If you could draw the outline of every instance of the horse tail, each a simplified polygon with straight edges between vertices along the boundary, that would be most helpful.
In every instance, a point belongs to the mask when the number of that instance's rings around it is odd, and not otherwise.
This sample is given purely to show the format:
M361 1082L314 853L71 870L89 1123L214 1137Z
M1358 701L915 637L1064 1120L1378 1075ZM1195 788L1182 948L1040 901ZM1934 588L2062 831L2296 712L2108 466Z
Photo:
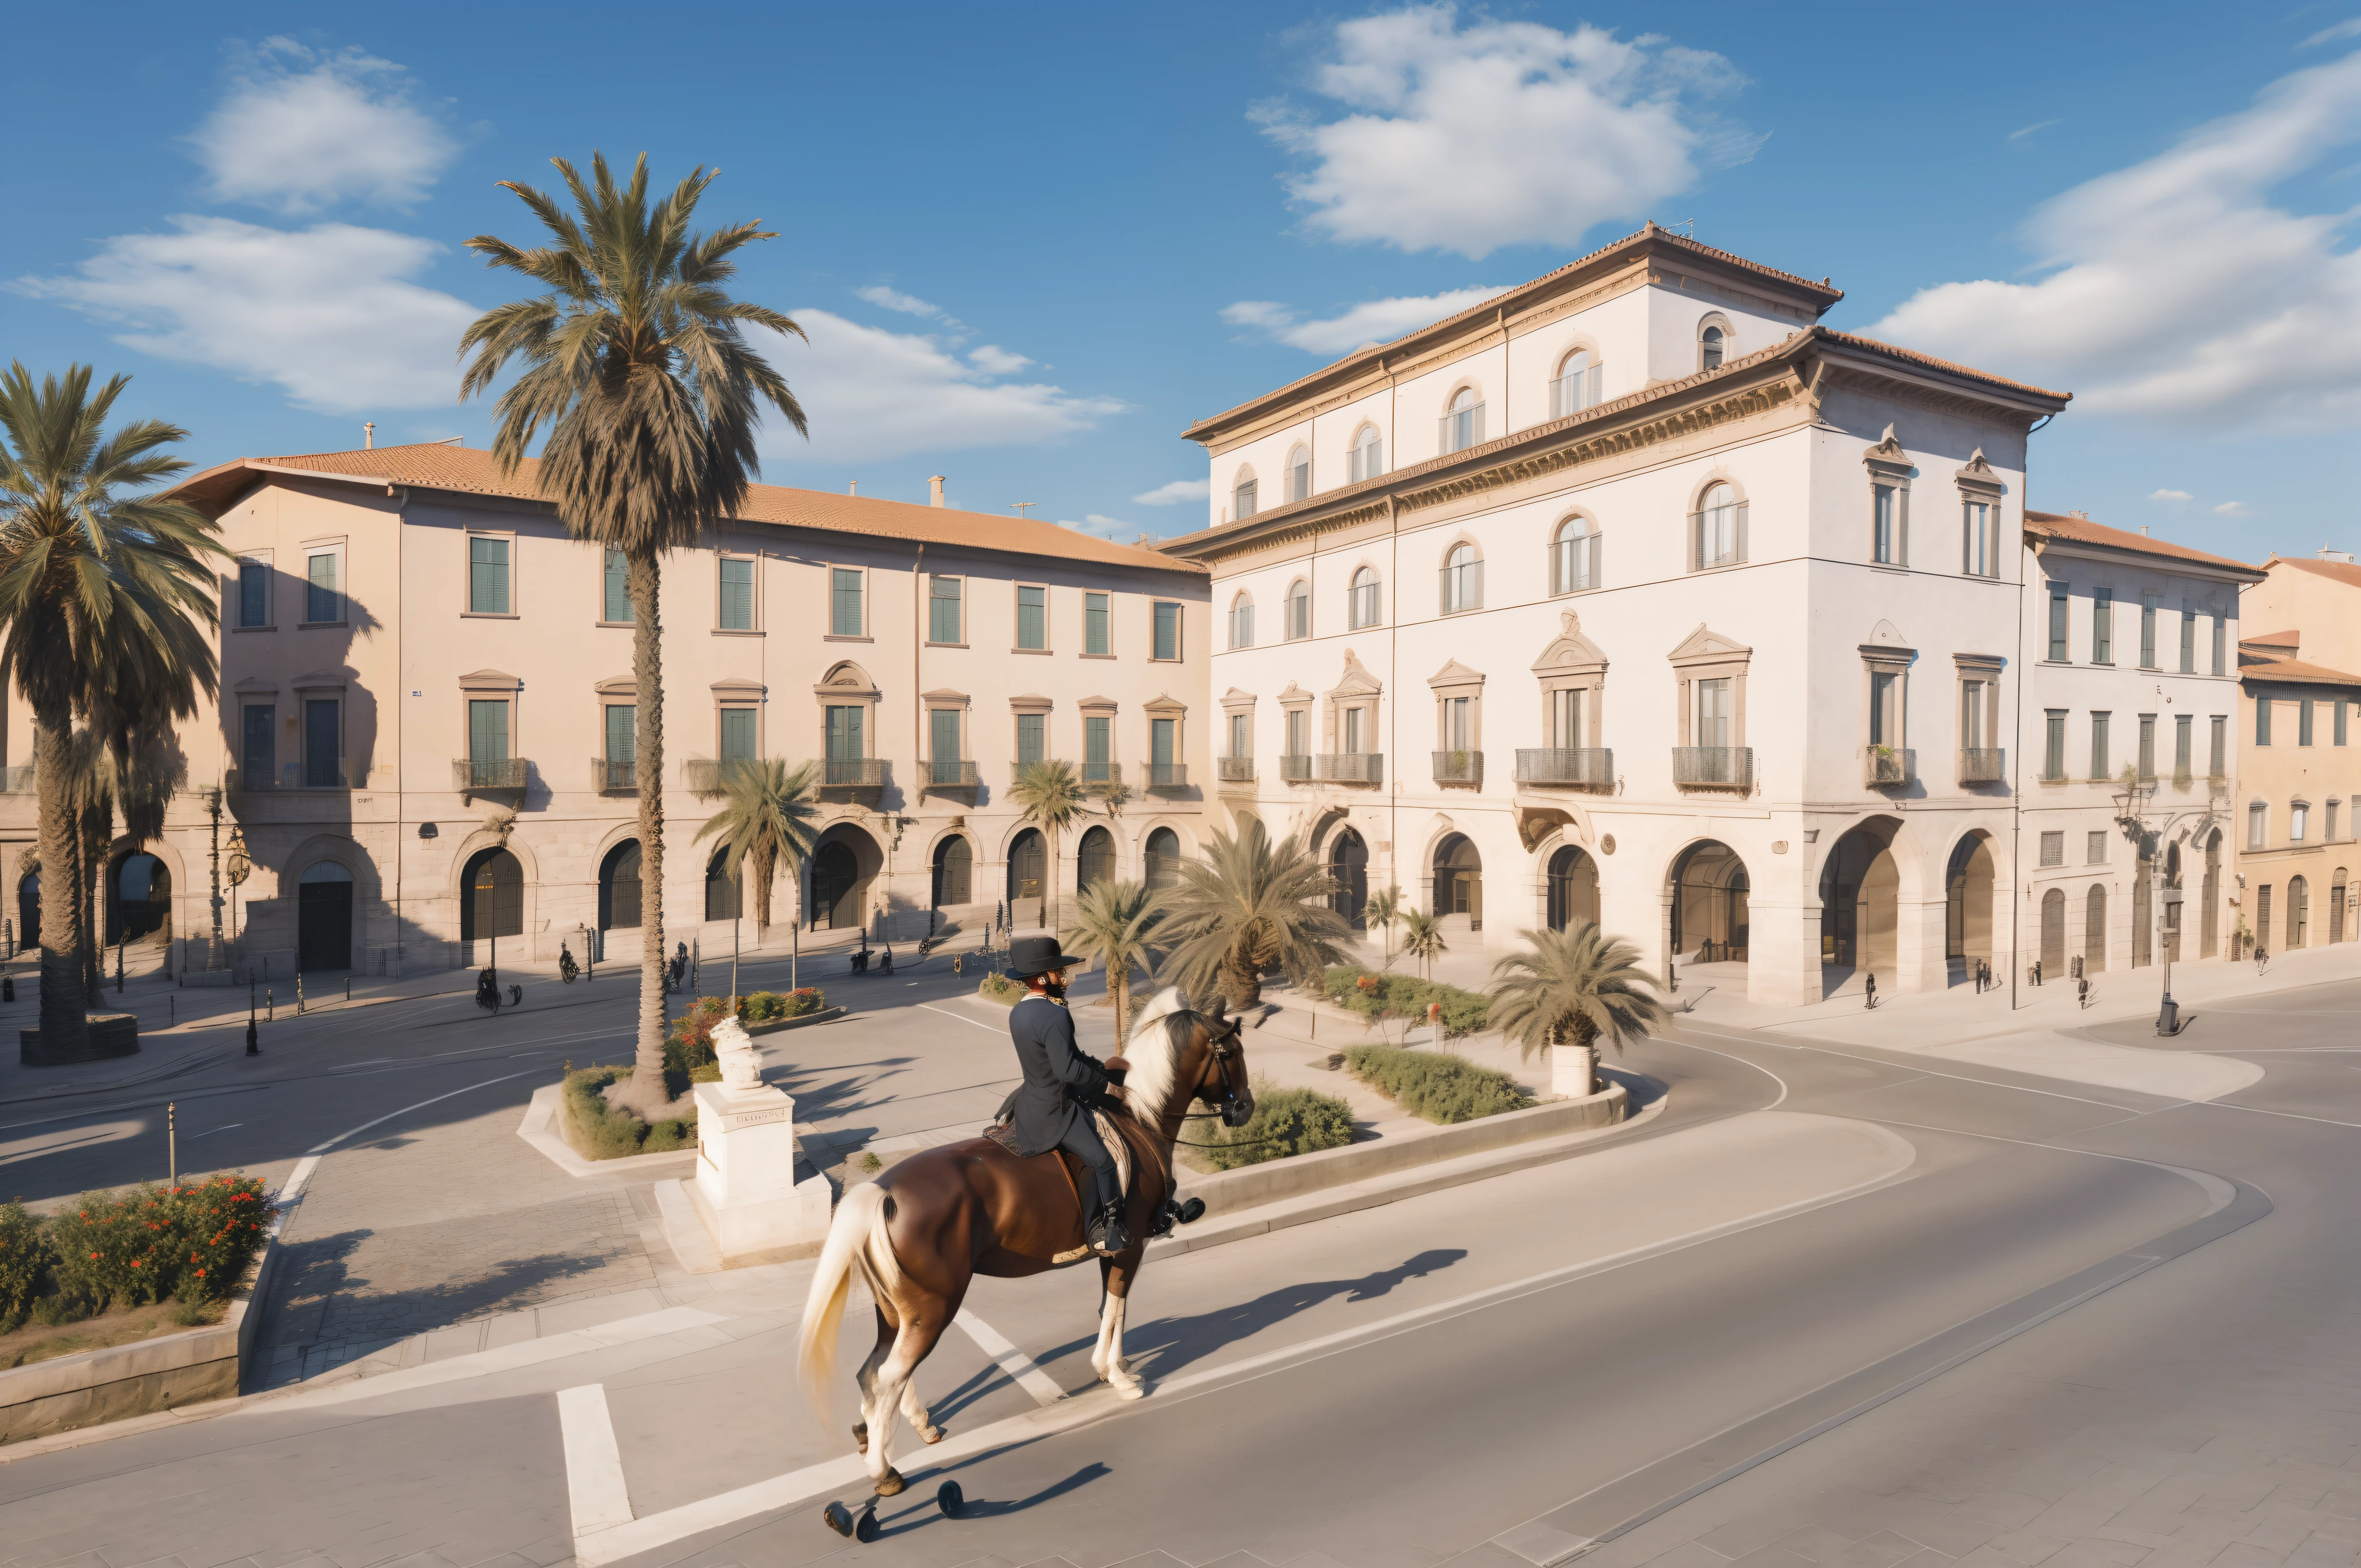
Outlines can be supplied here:
M850 1187L839 1202L809 1290L799 1333L798 1353L799 1377L807 1401L824 1427L830 1420L829 1393L841 1323L856 1270L874 1291L897 1273L886 1231L887 1193L873 1181ZM886 1280L879 1278L874 1258L882 1252L891 1269Z

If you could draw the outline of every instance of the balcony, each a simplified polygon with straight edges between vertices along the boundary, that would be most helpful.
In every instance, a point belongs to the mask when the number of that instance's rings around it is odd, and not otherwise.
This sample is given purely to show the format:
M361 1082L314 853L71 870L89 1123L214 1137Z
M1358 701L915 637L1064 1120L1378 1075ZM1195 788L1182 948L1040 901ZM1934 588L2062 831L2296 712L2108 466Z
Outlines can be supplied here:
M1187 788L1186 765L1175 762L1151 762L1147 765L1148 773L1147 788L1153 792L1165 792L1181 790Z
M928 790L970 791L976 789L980 783L977 765L972 760L933 758L924 763L926 780L925 788Z
M615 761L594 757L590 762L591 786L594 791L604 794L628 794L636 792L636 766L633 761Z
M1381 753L1334 753L1314 755L1314 777L1320 782L1376 785L1382 783L1384 759Z
M724 764L716 759L691 758L684 760L682 766L682 784L692 795L704 799L717 798L721 793L721 770Z
M1958 782L1961 784L1993 784L2005 782L2005 752L1999 748L1960 749L1958 757Z
M0 769L0 794L17 795L29 795L37 792L34 765L28 763Z
M1283 754L1279 757L1279 773L1282 782L1294 783L1309 782L1312 776L1312 758L1308 754Z
M1249 757L1225 757L1217 760L1219 781L1224 784L1250 784L1256 782L1257 776L1254 758Z
M1752 788L1752 750L1745 747L1682 747L1673 749L1674 782L1677 787L1698 789L1722 789L1745 792Z
M1516 783L1601 790L1613 788L1613 754L1611 749L1520 749L1516 753Z
M454 765L454 788L464 795L483 793L521 792L525 788L530 766L528 760L518 758L478 759L455 759Z
M878 758L831 758L822 761L822 777L820 786L823 790L845 792L874 792L882 790L886 781L887 761Z
M1450 786L1480 787L1484 778L1484 753L1479 751L1455 750L1433 752L1433 779L1438 784Z
M1121 782L1121 765L1111 762L1093 762L1086 761L1079 764L1081 780L1084 784L1115 784Z
M1897 787L1909 784L1915 776L1915 749L1872 744L1862 750L1863 783L1868 787Z
M366 787L370 766L368 760L328 758L282 763L275 777L269 773L235 768L225 771L225 786L233 793L289 792L303 790L337 790Z

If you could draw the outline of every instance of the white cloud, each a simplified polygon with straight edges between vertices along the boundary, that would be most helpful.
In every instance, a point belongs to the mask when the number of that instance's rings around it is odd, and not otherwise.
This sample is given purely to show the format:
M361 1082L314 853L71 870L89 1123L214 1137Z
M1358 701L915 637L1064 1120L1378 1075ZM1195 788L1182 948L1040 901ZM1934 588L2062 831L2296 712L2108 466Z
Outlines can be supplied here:
M853 291L857 297L886 310L930 320L946 318L941 308L930 302L884 285L872 285Z
M2179 502L2185 502L2193 499L2192 493L2182 490L2170 488L2158 488L2151 493L2147 499L2156 501Z
M1642 217L1653 203L1689 188L1702 165L1744 161L1756 143L1720 126L1700 104L1733 90L1743 81L1723 56L1676 47L1652 34L1628 42L1587 23L1568 33L1542 24L1478 18L1461 27L1454 5L1416 5L1338 24L1332 54L1312 72L1312 86L1347 112L1327 123L1286 103L1261 106L1254 114L1267 136L1315 165L1287 182L1314 231L1337 241L1381 241L1410 250L1447 250L1478 259L1503 245L1533 242L1573 247L1598 223Z
M2361 17L2355 17L2332 26L2314 33L2303 40L2299 48L2311 48L2321 44L2361 36Z
M1135 543L1142 535L1150 532L1135 523L1093 512L1087 514L1084 521L1061 520L1059 525L1091 536L1123 543Z
M1185 501L1203 501L1210 496L1210 478L1175 480L1131 498L1134 503L1153 506L1165 506Z
M2009 133L2007 139L2013 142L2017 141L2064 123L2062 118L2053 118L2027 126L2013 132Z
M2213 510L2216 515L2234 518L2251 516L2251 510L2245 502L2234 500L2216 505Z
M1922 290L1870 331L1879 337L2077 392L2078 410L2207 423L2341 424L2361 416L2361 257L2341 244L2343 214L2303 215L2269 203L2271 191L2361 135L2361 53L2274 82L2250 109L2202 125L2158 157L2087 182L2037 207L2026 226L2026 243L2053 270L2036 282L1975 280Z
M1030 445L1085 432L1128 406L1117 399L1071 394L1054 385L994 381L983 371L955 357L932 338L866 326L816 308L790 312L809 336L809 344L758 333L762 350L787 378L807 413L811 434L808 445L774 418L764 425L763 454L766 462L841 462L988 446Z
M336 223L288 233L223 218L181 215L170 220L178 232L115 236L71 277L20 280L14 291L55 300L119 327L115 341L166 358L223 368L246 380L278 383L303 406L334 412L452 404L457 392L456 343L477 310L455 297L411 282L444 248L429 239Z
M994 345L983 345L970 352L968 357L977 368L991 376L1013 375L1035 364L1032 359L1005 350Z
M422 199L459 145L410 100L403 67L352 49L324 55L284 38L270 38L236 71L230 93L190 137L212 180L213 197L299 214L349 199L403 206Z
M1504 291L1506 286L1478 286L1427 296L1389 298L1355 304L1335 316L1313 321L1301 321L1290 307L1272 302L1237 302L1219 313L1226 323L1259 327L1279 342L1323 356L1339 356L1393 338L1460 312Z

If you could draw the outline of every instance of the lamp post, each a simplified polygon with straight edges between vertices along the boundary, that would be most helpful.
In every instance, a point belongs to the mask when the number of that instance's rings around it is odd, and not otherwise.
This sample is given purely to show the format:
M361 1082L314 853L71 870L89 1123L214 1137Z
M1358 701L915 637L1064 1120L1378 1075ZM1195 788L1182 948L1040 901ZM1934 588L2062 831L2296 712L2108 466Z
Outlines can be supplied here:
M2181 1027L2178 1006L2171 994L2171 966L2180 927L2180 911L2184 897L2183 890L2178 885L2169 884L2162 890L2161 900L2164 925L2162 996L2156 1029L2158 1036L2169 1036L2177 1035Z
M223 966L224 918L223 871L221 828L224 807L224 791L218 786L207 795L206 806L211 821L209 859L211 881L211 937L207 970L218 970Z
M232 933L234 938L236 928L236 891L251 874L252 863L244 840L241 828L233 826L227 849L227 859L222 873L232 888ZM218 905L215 916L218 923Z

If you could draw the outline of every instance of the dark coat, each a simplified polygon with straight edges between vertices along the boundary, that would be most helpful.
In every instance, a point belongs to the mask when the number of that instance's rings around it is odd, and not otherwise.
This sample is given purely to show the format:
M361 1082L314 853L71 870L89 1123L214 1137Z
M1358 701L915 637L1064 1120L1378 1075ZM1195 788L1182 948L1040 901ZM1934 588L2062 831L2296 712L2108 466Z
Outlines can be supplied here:
M1009 1139L1017 1154L1029 1157L1049 1152L1058 1145L1083 1108L1098 1103L1111 1081L1101 1062L1076 1048L1073 1022L1066 1007L1039 996L1028 996L1011 1010L1010 1029L1024 1080L1004 1107L1013 1129Z

